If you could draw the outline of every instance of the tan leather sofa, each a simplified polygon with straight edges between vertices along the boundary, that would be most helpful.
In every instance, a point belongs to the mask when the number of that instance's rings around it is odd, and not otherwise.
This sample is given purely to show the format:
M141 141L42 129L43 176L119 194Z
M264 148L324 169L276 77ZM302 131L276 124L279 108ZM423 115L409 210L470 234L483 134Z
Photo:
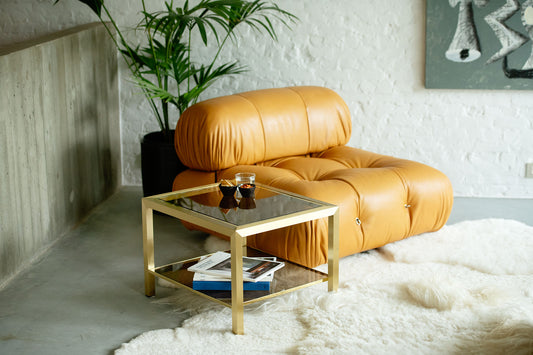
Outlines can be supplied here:
M348 107L341 97L331 90L320 87L290 87L254 91L206 100L188 108L180 118L176 126L175 144L178 155L183 163L190 168L177 176L173 186L174 190L230 179L238 172L254 172L258 182L335 204L340 206L340 257L375 248L417 234L438 230L447 222L453 203L453 192L449 179L440 171L420 163L378 154L346 146L352 134L352 121ZM248 239L248 245L288 260L311 267L327 262L327 220L323 219L258 235Z

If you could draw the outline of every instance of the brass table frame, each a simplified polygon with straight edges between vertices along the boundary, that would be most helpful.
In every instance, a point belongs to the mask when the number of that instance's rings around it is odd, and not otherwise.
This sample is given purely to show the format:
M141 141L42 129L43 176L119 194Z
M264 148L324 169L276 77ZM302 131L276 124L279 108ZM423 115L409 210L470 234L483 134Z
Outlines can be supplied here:
M245 302L243 296L243 273L236 270L242 270L242 258L246 253L246 238L251 235L313 220L328 217L328 274L320 281L302 285L285 291L260 298L260 300L288 292L320 282L328 281L328 291L334 291L338 290L339 266L339 211L337 206L327 203L263 185L256 184L260 187L271 191L318 204L319 207L239 226L166 202L172 200L218 189L218 183L142 198L143 247L144 263L145 291L146 296L155 296L155 277L159 277L232 308L232 331L236 334L244 334L244 308ZM217 232L230 238L231 244L231 305L226 304L173 280L165 277L156 271L154 256L154 241L153 214L154 210Z

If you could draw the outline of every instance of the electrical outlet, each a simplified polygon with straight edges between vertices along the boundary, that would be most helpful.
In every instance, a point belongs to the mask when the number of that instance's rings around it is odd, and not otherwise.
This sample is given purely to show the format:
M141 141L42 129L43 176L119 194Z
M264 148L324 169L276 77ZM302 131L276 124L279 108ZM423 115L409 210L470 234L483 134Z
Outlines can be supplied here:
M526 163L526 170L525 177L528 178L533 178L533 163Z

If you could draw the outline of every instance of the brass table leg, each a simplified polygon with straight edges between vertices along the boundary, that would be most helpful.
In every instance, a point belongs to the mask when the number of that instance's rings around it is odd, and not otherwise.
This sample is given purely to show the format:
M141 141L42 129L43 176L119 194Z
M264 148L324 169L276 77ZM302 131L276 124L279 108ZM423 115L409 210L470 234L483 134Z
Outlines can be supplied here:
M328 217L328 291L337 291L338 287L339 279L339 210L337 209L334 215Z
M153 209L146 207L144 201L142 203L142 211L143 233L143 246L144 266L145 288L145 295L150 297L155 295L155 277L150 271L155 269L154 258L154 244L153 221Z
M244 312L243 297L243 249L244 239L236 233L231 236L231 293L232 301L231 305L232 313L232 329L234 334L244 334L244 325L243 316Z

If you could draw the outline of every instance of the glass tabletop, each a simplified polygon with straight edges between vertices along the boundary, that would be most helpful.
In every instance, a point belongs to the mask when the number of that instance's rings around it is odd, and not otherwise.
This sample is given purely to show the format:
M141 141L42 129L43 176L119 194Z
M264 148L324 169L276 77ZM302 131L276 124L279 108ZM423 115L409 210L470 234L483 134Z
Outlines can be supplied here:
M164 202L204 215L229 223L236 226L243 226L248 224L275 218L286 216L291 214L328 206L328 204L318 201L286 193L282 191L258 184L255 190L255 198L224 197L220 191L217 185L209 185L202 189L185 194L168 195L161 198Z

